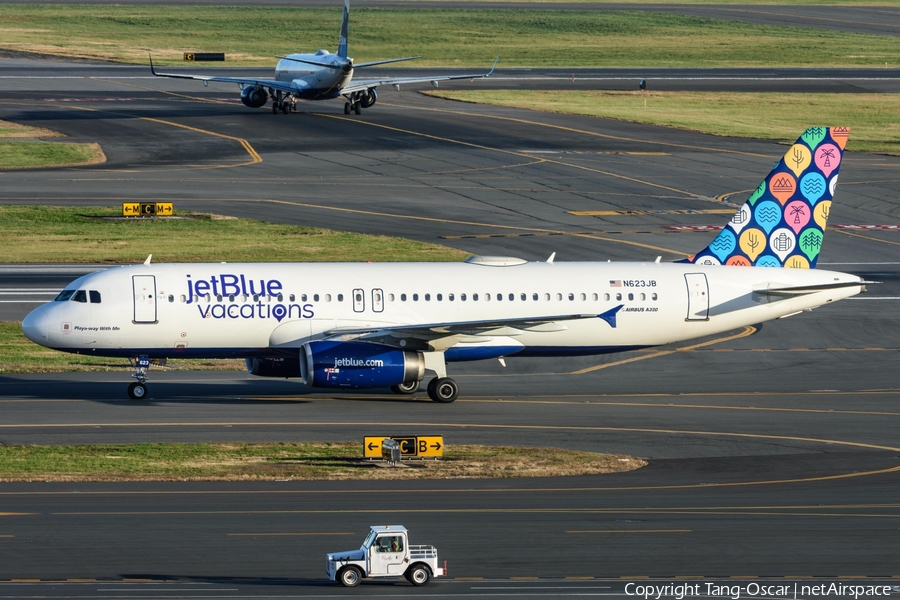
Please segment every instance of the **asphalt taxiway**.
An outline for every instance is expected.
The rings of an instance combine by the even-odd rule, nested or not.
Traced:
[[[0,490],[0,579],[54,580],[0,584],[0,594],[67,596],[327,595],[344,593],[321,584],[324,552],[354,546],[371,523],[401,522],[450,560],[452,579],[424,590],[388,585],[370,585],[354,594],[451,596],[623,594],[622,585],[597,579],[640,577],[866,577],[900,577],[892,551],[897,531],[900,484],[896,366],[899,253],[898,158],[848,153],[831,219],[819,267],[855,272],[881,282],[863,296],[753,329],[620,356],[476,363],[451,367],[463,391],[457,403],[445,406],[375,391],[354,395],[321,394],[291,381],[255,379],[239,373],[154,371],[147,402],[125,401],[126,372],[0,376],[0,444],[115,443],[149,441],[359,440],[366,433],[443,433],[447,442],[549,446],[628,453],[651,459],[647,469],[606,477],[375,483],[334,482],[73,484],[55,483],[4,484]],[[714,233],[701,227],[721,224],[785,151],[782,145],[589,118],[447,102],[410,92],[386,92],[361,116],[344,116],[341,103],[305,103],[292,115],[243,108],[231,88],[213,90],[180,82],[117,78],[106,72],[70,80],[36,78],[28,90],[0,90],[0,118],[60,130],[74,141],[99,141],[110,161],[94,167],[2,172],[0,202],[107,206],[139,199],[174,201],[177,210],[195,210],[368,233],[397,234],[486,254],[510,254],[537,261],[557,251],[557,260],[677,258],[705,246]],[[73,272],[29,273],[27,269],[0,271],[6,291],[43,286],[49,295]],[[4,319],[28,307],[9,303]]]

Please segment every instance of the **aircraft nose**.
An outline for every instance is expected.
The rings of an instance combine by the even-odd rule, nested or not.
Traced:
[[[24,335],[29,339],[37,344],[46,345],[48,338],[48,321],[46,307],[42,306],[29,313],[22,322],[22,330]]]

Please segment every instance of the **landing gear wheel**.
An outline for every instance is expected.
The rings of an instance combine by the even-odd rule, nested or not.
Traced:
[[[344,108],[344,113],[345,115],[349,115],[351,111],[351,106],[350,102],[346,102]]]
[[[450,378],[435,378],[429,384],[428,389],[428,393],[432,400],[441,403],[451,403],[457,399],[458,393],[458,386],[454,380]]]
[[[391,391],[397,394],[401,394],[406,395],[413,394],[419,389],[420,385],[420,381],[413,381],[415,382],[404,383],[395,385],[390,387]]]
[[[273,100],[272,105],[272,110],[273,114],[277,114],[279,109],[279,103],[275,100]]]
[[[358,585],[362,577],[359,569],[354,566],[349,566],[342,569],[338,574],[338,581],[345,587],[354,587]]]
[[[410,583],[415,586],[419,586],[427,584],[430,581],[431,573],[427,566],[421,564],[417,564],[408,570],[405,576]]]
[[[290,110],[290,104],[288,100],[284,100],[282,103],[281,107],[282,113],[286,115],[289,114]]]
[[[360,115],[361,113],[361,104],[357,101],[354,105],[353,109],[356,115]]]
[[[141,400],[147,397],[147,386],[143,383],[137,382],[133,382],[128,388],[128,394],[130,398],[136,400]]]

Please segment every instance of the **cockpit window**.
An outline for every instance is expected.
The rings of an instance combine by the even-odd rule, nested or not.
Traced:
[[[66,301],[70,299],[76,290],[63,290],[53,301],[59,302]]]
[[[101,295],[99,291],[94,290],[90,290],[89,292],[90,302],[93,303],[101,303]]]
[[[72,297],[72,301],[80,302],[85,304],[87,301],[87,294],[85,290],[78,290]]]

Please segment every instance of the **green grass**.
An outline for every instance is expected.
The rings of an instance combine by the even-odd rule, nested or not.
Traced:
[[[900,96],[893,94],[831,94],[663,92],[513,91],[432,91],[432,95],[455,100],[563,113],[585,115],[675,127],[724,136],[792,141],[809,126],[847,126],[851,128],[848,150],[900,155]]]
[[[501,66],[686,66],[703,67],[726,66],[880,66],[900,62],[900,38],[846,33],[805,28],[780,27],[657,13],[614,11],[445,10],[359,9],[351,13],[350,54],[359,61],[421,53],[427,58],[404,66],[488,66],[495,54],[502,54]],[[57,55],[146,63],[149,50],[159,62],[189,67],[180,60],[185,51],[224,51],[230,64],[274,66],[274,56],[293,51],[312,51],[319,47],[334,50],[341,16],[339,9],[269,7],[23,5],[5,4],[0,15],[0,48]]]
[[[76,166],[105,162],[105,156],[98,144],[81,144],[46,142],[14,141],[16,142],[0,142],[0,169]]]
[[[194,215],[196,219],[176,220],[105,220],[98,217],[122,215],[120,207],[0,206],[0,255],[5,263],[140,263],[152,252],[154,262],[236,262],[259,261],[271,262],[290,261],[452,261],[465,259],[469,254],[451,248],[399,238],[358,234],[240,219],[212,218],[208,215]]]
[[[643,466],[646,462],[630,457],[553,449],[506,447],[446,446],[444,459],[437,461],[410,462],[411,468],[378,468],[362,458],[362,442],[341,443],[199,444],[160,444],[60,446],[0,446],[0,481],[75,481],[182,480],[367,479],[407,479],[546,476],[597,474],[630,470]]]

